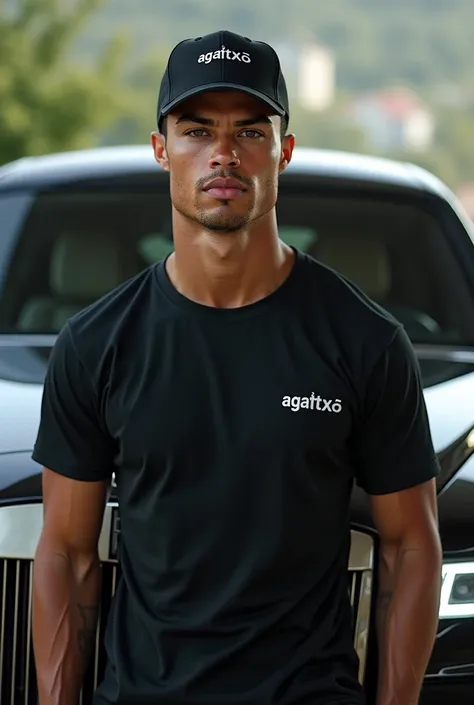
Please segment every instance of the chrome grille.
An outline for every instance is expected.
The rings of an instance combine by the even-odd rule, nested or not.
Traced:
[[[0,564],[1,608],[0,641],[0,704],[5,705],[16,705],[34,703],[34,687],[28,685],[32,682],[31,675],[32,651],[31,646],[31,622],[29,618],[31,609],[32,561],[2,560]]]
[[[349,573],[349,591],[354,617],[353,627],[354,645],[359,658],[359,682],[364,683],[367,658],[367,654],[368,640],[372,608],[372,571],[366,570],[364,571],[355,571]]]
[[[28,515],[30,528],[35,530],[39,537],[40,526],[38,520],[42,508],[31,504],[29,508],[0,508],[0,536],[0,705],[37,705],[36,680],[31,633],[31,609],[34,541],[23,522]],[[348,589],[354,613],[354,642],[360,661],[359,680],[364,681],[372,599],[373,539],[368,534],[352,530],[352,544],[349,564]],[[99,548],[102,561],[102,590],[101,609],[93,657],[84,681],[80,705],[91,705],[92,694],[103,673],[105,665],[104,635],[110,606],[120,574],[120,565],[110,557],[115,556],[117,520],[116,507],[108,505]],[[18,532],[21,526],[24,530],[29,545],[18,545]],[[3,526],[1,519],[7,509],[12,510]],[[34,508],[36,514],[33,522],[29,513]],[[13,533],[8,533],[8,525]]]
[[[31,560],[1,559],[0,565],[1,605],[0,620],[0,705],[37,705],[36,679],[31,632],[31,603],[33,564]],[[92,661],[84,681],[81,705],[90,705],[93,692],[102,675],[105,665],[105,656],[103,642],[108,613],[119,575],[119,566],[111,562],[103,564],[102,598],[101,611]]]

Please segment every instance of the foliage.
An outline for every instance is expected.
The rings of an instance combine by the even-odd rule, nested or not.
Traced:
[[[225,28],[274,43],[291,42],[295,51],[300,42],[318,39],[334,50],[337,63],[337,86],[339,94],[352,94],[403,84],[425,96],[434,111],[438,126],[435,144],[428,154],[402,154],[387,155],[414,161],[429,168],[454,187],[464,180],[472,180],[474,168],[474,116],[468,106],[474,95],[472,69],[474,46],[473,0],[378,0],[332,0],[328,3],[311,0],[259,0],[241,0],[236,6],[216,0],[175,0],[164,9],[154,0],[113,0],[105,6],[76,47],[79,56],[89,47],[101,45],[111,28],[126,24],[133,36],[130,59],[137,66],[147,61],[146,79],[137,88],[132,74],[128,80],[136,95],[136,110],[125,114],[114,132],[109,132],[105,139],[107,143],[147,140],[154,123],[157,89],[166,55],[175,43],[187,36],[194,36]],[[293,105],[292,126],[300,145],[368,152],[370,147],[364,135],[342,123],[339,97],[337,105],[326,113],[311,114]],[[465,100],[459,107],[446,108],[429,97],[438,90],[459,90]]]
[[[91,14],[101,6],[101,0],[78,0],[74,3],[57,0],[19,0],[13,12],[3,12],[0,17],[0,164],[25,156],[84,147],[92,143],[96,130],[107,126],[123,108],[127,96],[118,88],[117,77],[124,46],[120,37],[110,41],[91,70],[80,64],[74,65],[68,58],[70,47],[75,37],[86,24]]]
[[[156,129],[156,115],[159,84],[165,68],[167,57],[163,52],[152,51],[136,66],[131,68],[124,78],[125,85],[133,96],[128,108],[124,109],[113,128],[108,130],[102,137],[102,145],[123,144],[142,144],[149,139],[151,132]]]
[[[344,0],[323,1],[318,0],[259,0],[240,0],[238,4],[224,3],[220,0],[173,0],[164,7],[156,0],[112,0],[88,29],[84,48],[92,37],[106,37],[111,28],[125,22],[134,35],[134,57],[139,58],[157,46],[166,51],[183,38],[226,28],[271,42],[290,40],[296,43],[315,37],[333,49],[337,54],[339,87],[343,90],[362,90],[381,87],[389,83],[408,83],[416,88],[439,82],[453,81],[468,84],[472,79],[474,29],[472,0]]]
[[[291,130],[296,133],[298,145],[363,152],[372,151],[366,135],[344,122],[344,97],[393,85],[406,85],[422,95],[434,112],[438,126],[434,146],[425,154],[400,154],[386,155],[417,162],[433,171],[454,187],[474,177],[474,81],[471,70],[474,41],[471,0],[357,0],[331,0],[330,4],[311,0],[259,0],[241,0],[237,6],[216,0],[173,0],[164,7],[154,0],[1,0],[0,19],[0,163],[25,155],[79,148],[95,144],[147,143],[154,127],[158,88],[167,56],[173,45],[183,38],[226,28],[276,44],[290,43],[292,56],[301,42],[318,39],[333,49],[336,57],[338,97],[334,106],[326,112],[312,114],[292,102]],[[128,52],[124,63],[124,39],[109,39],[124,27],[128,31]],[[451,106],[439,95],[461,95],[461,101]],[[294,76],[295,66],[288,73]]]
[[[292,112],[290,131],[296,134],[296,145],[313,147],[322,149],[337,150],[365,153],[369,148],[366,137],[358,127],[350,125],[341,117],[344,113],[342,102],[338,101],[331,109],[318,113],[296,108]]]

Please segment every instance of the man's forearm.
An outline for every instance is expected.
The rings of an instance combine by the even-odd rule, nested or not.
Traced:
[[[393,561],[381,561],[380,570],[380,593],[378,598],[377,623],[379,646],[379,677],[377,701],[376,705],[417,705],[424,677],[434,644],[438,621],[439,603],[441,583],[441,561],[440,552],[435,545],[432,551],[401,548],[396,552]]]
[[[40,705],[79,705],[79,697],[85,671],[88,665],[96,634],[101,572],[99,560],[90,560],[79,566],[74,566],[68,557],[40,546],[35,559],[33,601],[33,639]]]

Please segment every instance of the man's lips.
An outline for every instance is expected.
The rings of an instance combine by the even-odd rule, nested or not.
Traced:
[[[203,190],[211,196],[216,198],[225,199],[233,199],[242,195],[246,190],[244,186],[238,180],[230,178],[218,178],[208,183]]]

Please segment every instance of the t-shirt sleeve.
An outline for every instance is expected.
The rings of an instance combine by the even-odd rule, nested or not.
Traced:
[[[365,392],[361,417],[353,436],[356,464],[356,483],[370,495],[386,494],[403,490],[434,478],[438,475],[439,467],[432,440],[418,361],[410,341],[404,329],[400,328],[372,370]]]
[[[81,481],[98,481],[110,478],[114,470],[114,444],[101,419],[97,399],[91,379],[77,353],[68,323],[60,333],[53,348],[49,361],[43,391],[39,429],[32,457],[34,461],[62,475]]]

